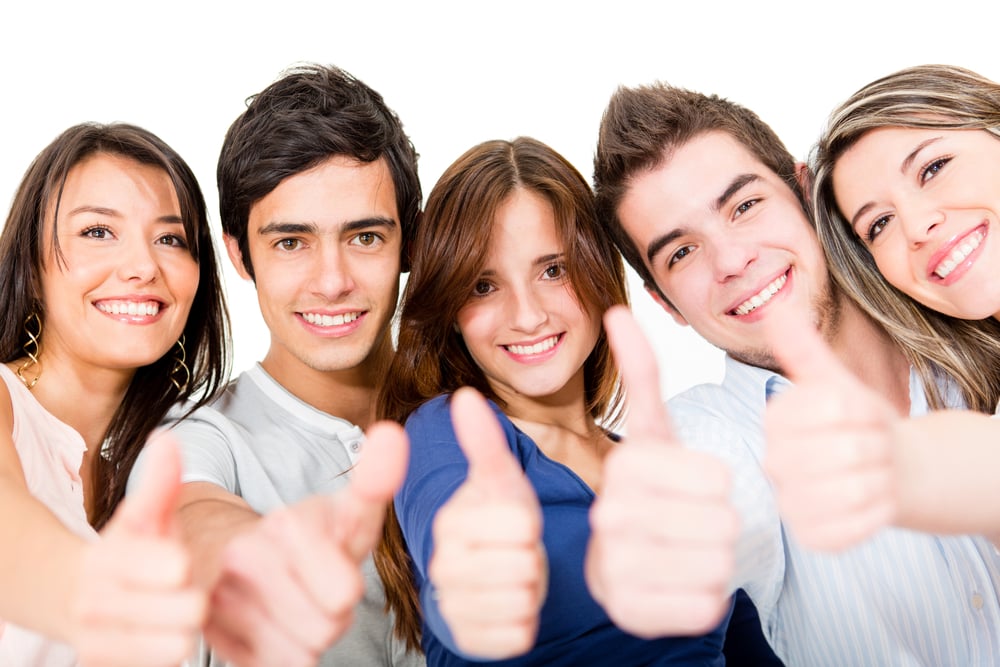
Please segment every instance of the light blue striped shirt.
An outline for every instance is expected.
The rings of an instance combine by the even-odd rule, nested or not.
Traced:
[[[773,491],[762,467],[765,447],[761,421],[768,395],[788,385],[787,380],[773,372],[744,364],[727,357],[724,383],[694,387],[667,402],[678,434],[690,447],[718,455],[731,465],[734,475],[733,500],[744,524],[737,550],[737,574],[733,586],[745,588],[758,607],[764,631],[779,657],[790,666],[961,666],[1000,665],[1000,604],[997,593],[1000,576],[1000,558],[989,541],[979,537],[941,537],[895,528],[885,529],[861,545],[837,554],[814,553],[799,546],[780,524]],[[926,399],[915,373],[910,376],[911,416],[927,412]]]

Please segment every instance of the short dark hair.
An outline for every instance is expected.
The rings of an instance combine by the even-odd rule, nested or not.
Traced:
[[[145,441],[173,404],[197,397],[190,410],[207,402],[226,382],[229,366],[229,321],[203,195],[191,169],[174,150],[154,134],[142,128],[122,123],[106,125],[86,123],[67,128],[34,159],[19,185],[0,239],[0,298],[7,316],[0,321],[0,362],[9,362],[23,356],[22,346],[27,342],[24,320],[33,314],[46,321],[41,289],[41,272],[45,261],[63,262],[57,239],[58,213],[64,184],[71,169],[98,153],[118,156],[160,169],[169,176],[177,197],[190,254],[199,264],[199,283],[183,332],[191,378],[181,389],[170,380],[175,361],[172,351],[151,364],[137,369],[106,431],[102,456],[95,457],[93,476],[94,500],[93,524],[99,528],[107,522],[124,493],[128,475]],[[42,227],[50,217],[52,221],[51,247],[42,247]]]
[[[713,131],[721,131],[730,135],[787,184],[795,192],[808,215],[805,199],[796,178],[795,160],[771,128],[750,110],[716,95],[707,95],[657,82],[650,85],[633,88],[619,87],[613,95],[602,118],[594,164],[595,192],[599,219],[625,258],[649,287],[665,299],[641,254],[621,225],[617,210],[634,176],[657,168],[677,149],[697,136]]]
[[[251,207],[278,186],[284,179],[310,169],[333,156],[345,156],[367,164],[385,157],[393,181],[403,240],[402,253],[403,271],[408,269],[407,254],[410,238],[421,206],[422,194],[417,171],[417,154],[397,115],[386,106],[381,95],[338,67],[307,64],[287,70],[279,79],[248,100],[247,108],[228,129],[216,168],[222,230],[237,241],[245,268],[252,278],[254,274],[248,247],[248,221]]]

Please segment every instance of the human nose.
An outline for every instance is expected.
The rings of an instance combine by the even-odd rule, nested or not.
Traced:
[[[713,255],[714,268],[718,282],[724,282],[732,278],[740,276],[755,260],[758,252],[755,244],[739,239],[727,239],[720,243],[716,243]]]
[[[152,247],[145,239],[137,236],[127,243],[118,271],[120,279],[127,282],[132,281],[147,283],[154,281],[159,273],[160,269]]]
[[[329,299],[336,299],[354,289],[355,285],[345,254],[340,246],[322,247],[313,268],[312,283],[312,291]]]
[[[512,291],[509,305],[511,325],[514,329],[528,333],[538,330],[547,320],[547,313],[538,295],[529,288]]]
[[[915,201],[896,206],[896,213],[905,237],[910,247],[918,247],[932,238],[937,227],[944,222],[944,214],[939,208],[927,202]]]

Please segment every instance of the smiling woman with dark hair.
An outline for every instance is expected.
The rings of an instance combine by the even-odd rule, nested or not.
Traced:
[[[67,129],[34,160],[19,187],[0,240],[0,297],[7,312],[0,329],[0,491],[0,506],[5,517],[0,533],[0,663],[7,665],[68,665],[80,662],[132,665],[178,662],[188,655],[205,610],[205,597],[190,585],[188,559],[171,527],[179,475],[179,460],[169,444],[156,444],[146,484],[115,513],[139,449],[172,405],[192,397],[209,398],[226,376],[228,323],[202,194],[190,169],[174,151],[150,132],[133,126],[84,124]]]
[[[642,639],[618,629],[589,593],[584,577],[584,560],[590,534],[589,511],[600,491],[603,463],[618,438],[611,433],[620,404],[618,374],[600,318],[610,306],[627,302],[622,259],[598,228],[591,189],[575,169],[551,148],[531,138],[488,142],[472,148],[447,169],[431,193],[412,248],[411,273],[402,304],[398,350],[380,397],[384,416],[406,422],[412,451],[407,479],[399,493],[376,559],[397,619],[397,632],[412,644],[421,643],[430,665],[470,665],[492,660],[505,665],[722,665],[722,627],[702,637]],[[491,401],[488,408],[462,386],[474,387]]]

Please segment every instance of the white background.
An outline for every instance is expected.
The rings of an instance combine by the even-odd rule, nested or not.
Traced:
[[[607,99],[617,86],[662,81],[728,97],[755,110],[774,127],[796,157],[804,159],[833,107],[868,81],[909,65],[940,62],[964,66],[1000,81],[1000,5],[995,0],[770,2],[638,2],[621,0],[556,2],[508,0],[499,2],[243,1],[112,2],[100,0],[38,2],[10,2],[0,15],[0,193],[5,218],[13,192],[30,160],[64,128],[82,121],[128,121],[151,129],[178,150],[190,162],[206,193],[212,225],[219,236],[214,164],[226,129],[244,107],[244,99],[269,84],[290,64],[308,61],[338,64],[377,89],[400,115],[421,156],[420,168],[425,197],[444,168],[467,148],[484,140],[530,134],[565,154],[589,179],[598,124]],[[656,346],[666,395],[721,376],[721,353],[677,325],[650,300],[632,274],[633,308]],[[235,372],[263,357],[268,341],[251,285],[240,280],[224,260],[235,341]]]

